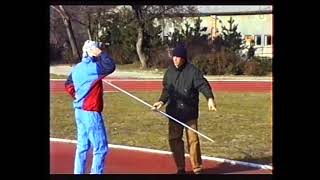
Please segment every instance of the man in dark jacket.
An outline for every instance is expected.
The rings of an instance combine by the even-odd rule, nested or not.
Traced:
[[[192,64],[187,61],[187,52],[186,48],[179,44],[173,51],[173,65],[170,65],[165,73],[163,80],[163,90],[158,102],[154,103],[154,109],[158,109],[167,103],[166,109],[166,113],[186,124],[197,131],[199,103],[199,91],[205,96],[208,101],[208,107],[210,111],[216,111],[216,106],[214,101],[214,97],[210,85],[201,72]],[[184,141],[182,139],[184,126],[172,120],[169,120],[169,143],[177,168],[177,173],[181,174],[185,173]],[[197,134],[190,129],[186,129],[186,138],[192,167],[195,174],[201,173],[202,169],[202,163],[199,138]]]

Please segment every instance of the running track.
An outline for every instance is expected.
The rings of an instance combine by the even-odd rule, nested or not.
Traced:
[[[105,174],[174,174],[176,171],[174,163],[170,153],[165,151],[159,152],[147,152],[140,149],[129,149],[123,148],[124,146],[119,147],[115,145],[112,145],[116,147],[109,147],[109,152],[105,164]],[[51,141],[50,144],[50,174],[72,174],[73,172],[74,155],[76,148],[76,143]],[[272,170],[265,168],[256,168],[239,164],[232,164],[228,162],[220,162],[203,158],[203,174],[272,174]],[[188,156],[186,159],[186,170],[188,174],[192,174],[190,162]],[[88,153],[89,158],[87,166],[87,173],[89,173],[92,160],[92,154]]]
[[[209,81],[210,84],[214,92],[222,91],[227,92],[249,92],[266,93],[272,91],[272,81]],[[147,80],[125,79],[110,79],[106,78],[106,80],[123,89],[127,91],[161,91],[162,85],[162,80]],[[50,93],[65,93],[64,86],[64,80],[50,80]],[[118,91],[105,83],[104,83],[104,90],[107,91]]]
[[[171,155],[167,153],[157,153],[134,150],[130,150],[121,148],[110,147],[110,151],[106,163],[105,174],[174,174],[176,170]],[[50,141],[50,174],[73,174],[73,164],[75,148],[75,144],[73,143]],[[229,162],[221,162],[214,160],[203,159],[204,173],[207,174],[272,174],[272,170],[243,165],[241,163],[232,164]],[[258,92],[263,93],[272,91],[272,82],[264,81],[209,81],[215,92],[219,91],[232,92]],[[162,87],[162,80],[142,80],[120,79],[106,79],[122,89],[129,91],[160,91]],[[50,92],[54,94],[57,93],[65,93],[64,88],[64,80],[50,80]],[[186,169],[191,175],[191,167],[189,158],[186,158]],[[115,89],[104,83],[104,91],[117,91]],[[89,152],[89,160],[87,170],[88,173],[91,163],[92,157]]]

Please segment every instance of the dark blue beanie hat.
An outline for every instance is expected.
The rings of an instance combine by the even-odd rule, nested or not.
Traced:
[[[187,50],[183,45],[179,45],[175,47],[173,51],[173,55],[172,53],[173,56],[177,56],[182,58],[186,60],[187,60]]]

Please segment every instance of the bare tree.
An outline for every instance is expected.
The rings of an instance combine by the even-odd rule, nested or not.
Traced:
[[[138,35],[136,45],[137,54],[138,54],[140,62],[141,62],[141,68],[144,69],[147,67],[147,61],[146,56],[142,50],[142,47],[144,28],[145,21],[143,16],[144,14],[142,12],[142,6],[136,5],[134,5],[132,6],[135,12],[135,16],[137,21],[138,21],[138,28],[137,26]]]
[[[149,6],[135,5],[131,5],[133,9],[135,12],[135,19],[137,23],[138,37],[137,36],[136,48],[139,59],[141,63],[141,69],[143,69],[147,68],[147,62],[148,60],[142,49],[143,49],[143,37],[144,39],[145,26],[148,21],[152,21],[156,18],[158,19],[162,19],[165,17],[181,17],[186,14],[191,13],[193,13],[192,14],[197,12],[194,6]],[[129,21],[130,24],[133,21]]]
[[[55,11],[52,7],[50,14],[50,43],[53,44],[58,45],[56,46],[61,46],[64,41],[64,39],[68,39],[66,35],[66,31],[62,20],[58,14],[59,13],[55,13]]]
[[[89,39],[96,40],[99,38],[99,32],[103,31],[101,25],[108,21],[108,17],[110,17],[118,11],[114,6],[51,6],[54,10],[58,12],[62,18],[72,50],[74,56],[79,58],[79,52],[75,37],[77,37],[77,40],[85,38],[85,39]],[[148,31],[145,26],[148,22],[152,21],[156,18],[160,20],[161,19],[169,17],[179,18],[186,14],[195,12],[194,6],[151,6],[131,5],[134,11],[134,15],[131,19],[127,19],[128,24],[133,23],[137,28],[138,34],[136,44],[136,49],[141,65],[142,69],[146,68],[148,60],[146,56],[143,51],[144,44],[143,43],[144,37],[144,33]],[[77,31],[75,33],[72,29],[71,22],[76,27]],[[57,39],[58,33],[54,33],[52,37]]]
[[[69,6],[65,6],[66,10],[67,8],[70,15],[71,21],[79,24],[86,28],[86,32],[88,36],[88,39],[92,40],[96,40],[99,36],[99,31],[101,31],[100,25],[105,19],[107,17],[106,14],[112,14],[115,6],[108,5],[92,6],[84,6],[80,5],[74,6],[75,5],[71,5]]]
[[[73,31],[72,26],[69,15],[67,13],[61,4],[57,7],[53,6],[50,6],[60,14],[66,29],[69,40],[72,50],[73,58],[78,59],[80,59],[80,56],[78,48],[76,44],[76,40],[74,36],[74,32]]]

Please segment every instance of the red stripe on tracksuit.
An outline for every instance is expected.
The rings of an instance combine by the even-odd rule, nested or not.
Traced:
[[[65,86],[65,90],[75,99],[75,92],[74,85],[72,84],[67,85]]]
[[[100,80],[104,77],[100,78],[96,81],[93,84],[90,91],[84,100],[83,105],[83,109],[88,111],[92,111],[101,112],[103,109],[103,87],[102,80]]]

